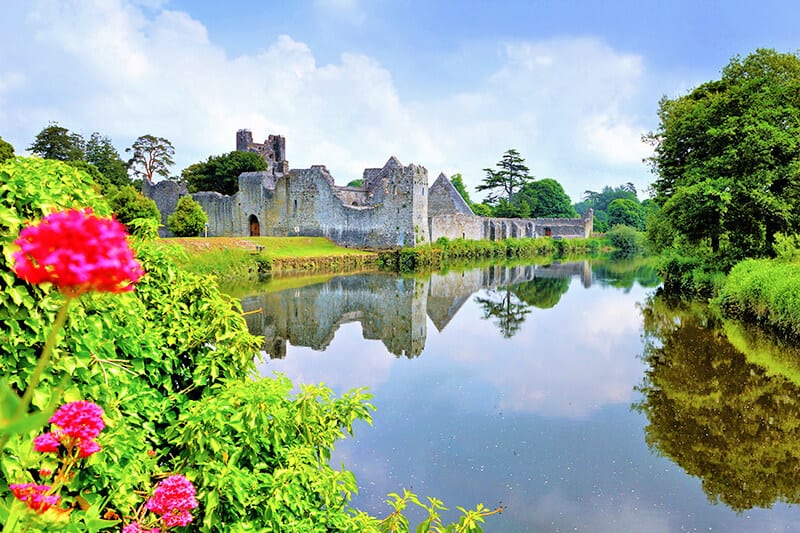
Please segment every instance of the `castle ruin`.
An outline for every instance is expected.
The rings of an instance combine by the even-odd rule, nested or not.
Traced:
[[[324,165],[315,165],[307,169],[290,169],[285,157],[285,138],[271,134],[264,143],[254,143],[250,130],[238,130],[236,137],[237,150],[260,153],[268,163],[268,171],[242,173],[239,177],[239,191],[230,197],[216,192],[199,192],[190,194],[203,208],[209,218],[207,236],[322,236],[342,246],[375,249],[384,249],[427,244],[440,238],[477,240],[549,236],[563,238],[590,237],[593,220],[591,209],[581,218],[503,219],[476,216],[446,176],[441,173],[429,188],[427,169],[414,163],[406,166],[392,156],[382,168],[372,168],[364,170],[362,187],[338,186]],[[175,209],[179,197],[189,193],[183,185],[170,181],[162,181],[155,184],[143,183],[143,193],[155,201],[161,213],[163,225]],[[170,235],[164,226],[162,236]]]

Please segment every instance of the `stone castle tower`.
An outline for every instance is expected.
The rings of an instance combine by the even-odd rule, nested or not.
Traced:
[[[247,129],[239,129],[236,134],[236,150],[250,152],[258,153],[266,160],[269,165],[269,170],[275,175],[281,175],[286,174],[289,170],[289,164],[286,158],[285,137],[278,135],[269,135],[267,139],[262,143],[257,143],[253,142],[253,138],[252,131]]]

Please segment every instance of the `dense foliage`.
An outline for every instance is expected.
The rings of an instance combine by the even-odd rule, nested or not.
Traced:
[[[128,185],[121,188],[111,195],[107,200],[115,215],[118,220],[127,226],[136,219],[151,219],[160,224],[161,217],[157,207],[154,201],[144,196],[131,185]]]
[[[640,230],[644,230],[647,217],[653,209],[647,207],[648,200],[639,203],[635,186],[631,182],[617,187],[605,186],[600,192],[588,190],[584,192],[584,200],[574,205],[575,211],[582,217],[590,207],[593,211],[594,223],[594,232],[606,233],[613,225],[622,224],[631,226]],[[616,206],[612,209],[612,204]]]
[[[167,219],[167,225],[170,231],[177,237],[195,237],[201,235],[208,220],[207,216],[199,203],[194,200],[188,194],[179,198],[175,211]]]
[[[33,153],[46,159],[54,159],[64,161],[89,174],[104,194],[113,195],[117,189],[131,184],[127,171],[127,164],[121,159],[119,154],[109,138],[94,131],[87,142],[80,134],[72,132],[56,123],[51,123],[37,134],[34,142],[29,148]]]
[[[635,228],[628,225],[618,224],[613,227],[608,233],[608,237],[612,245],[619,254],[627,256],[633,255],[644,252],[645,248],[644,235]]]
[[[12,145],[0,137],[0,165],[7,160],[13,158],[15,154],[14,153],[14,149]]]
[[[67,129],[52,121],[48,126],[42,129],[36,136],[34,142],[27,148],[32,153],[46,159],[53,159],[62,161],[77,160],[84,159],[85,141],[81,135],[76,133],[72,133]]]
[[[232,195],[239,191],[238,178],[242,172],[263,171],[269,169],[266,161],[260,154],[252,152],[233,151],[219,156],[210,156],[206,161],[193,164],[183,170],[181,176],[191,192],[206,191],[213,191],[228,195]]]
[[[656,150],[650,162],[657,177],[652,187],[656,194],[654,200],[662,208],[649,226],[650,240],[658,252],[668,250],[698,260],[701,266],[713,264],[716,269],[725,271],[743,258],[771,256],[776,233],[794,234],[800,230],[800,220],[795,216],[800,206],[800,56],[761,49],[743,58],[737,56],[724,68],[720,79],[702,84],[686,95],[673,99],[663,98],[659,106],[660,127],[647,136]]]
[[[297,394],[286,378],[254,379],[254,357],[261,342],[248,333],[238,302],[222,295],[211,278],[190,274],[175,267],[169,249],[146,242],[137,242],[134,249],[146,273],[133,292],[122,294],[88,293],[74,299],[56,350],[33,395],[34,419],[57,403],[89,400],[102,408],[105,428],[97,438],[102,450],[85,459],[81,467],[71,472],[61,493],[62,504],[72,510],[55,519],[36,514],[26,526],[29,531],[97,531],[130,522],[158,480],[179,473],[195,485],[198,504],[191,527],[201,531],[403,531],[390,528],[406,519],[399,513],[380,521],[350,508],[348,502],[356,486],[351,473],[328,466],[333,441],[351,432],[355,420],[370,420],[369,396],[359,389],[335,399],[327,387],[305,387]],[[0,394],[10,387],[13,397],[26,387],[64,296],[51,285],[29,285],[11,272],[13,242],[23,225],[54,210],[89,207],[100,216],[109,216],[112,210],[94,188],[90,177],[76,168],[51,160],[18,158],[0,165],[0,337],[5,340],[0,348]],[[39,431],[7,426],[5,417],[0,427],[0,466],[5,482],[0,488],[0,523],[8,520],[15,497],[8,485],[47,482],[49,459],[31,448],[31,439]],[[459,523],[448,530],[465,531],[496,510],[465,511]],[[407,503],[411,497],[395,498],[393,506]],[[437,508],[432,508],[433,524],[440,524]]]

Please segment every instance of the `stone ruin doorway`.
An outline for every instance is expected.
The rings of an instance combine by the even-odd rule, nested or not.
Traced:
[[[552,230],[550,227],[546,227],[545,230],[545,236],[552,236]]]
[[[249,218],[250,236],[260,236],[260,225],[258,219],[255,215],[251,215]]]

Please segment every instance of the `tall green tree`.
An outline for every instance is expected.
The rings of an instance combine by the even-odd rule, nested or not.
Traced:
[[[720,79],[702,84],[686,95],[675,99],[663,98],[659,105],[659,128],[645,137],[654,145],[654,154],[650,160],[656,179],[652,186],[656,194],[655,201],[664,208],[661,214],[674,230],[675,238],[684,237],[699,245],[708,244],[723,257],[738,258],[771,254],[774,236],[777,232],[792,233],[800,231],[800,219],[794,215],[800,208],[800,59],[798,55],[760,49],[744,58],[737,56],[724,68]],[[687,224],[691,212],[695,213],[702,221]]]
[[[136,177],[146,180],[152,184],[155,174],[166,178],[169,177],[169,169],[174,163],[174,148],[171,142],[165,138],[148,134],[138,138],[126,151],[132,154],[128,162],[128,167]]]
[[[29,151],[45,159],[52,159],[64,161],[84,159],[85,141],[81,135],[76,133],[71,133],[68,129],[61,126],[56,122],[51,122],[48,126],[42,129],[36,136],[33,143],[28,148]]]
[[[252,152],[233,151],[226,154],[209,157],[206,161],[193,164],[183,170],[181,175],[191,192],[206,191],[214,191],[228,195],[235,194],[238,190],[238,177],[242,172],[263,171],[268,170],[268,165],[265,159],[259,154]]]
[[[450,180],[452,184],[467,204],[467,205],[472,206],[472,202],[470,199],[469,194],[464,183],[462,175],[460,173],[456,173],[451,176]]]
[[[608,222],[610,226],[621,225],[627,225],[641,231],[645,229],[645,212],[642,206],[638,201],[622,198],[618,198],[610,203],[608,209]]]
[[[568,218],[577,216],[570,199],[559,182],[553,179],[547,178],[527,183],[523,186],[517,195],[520,199],[526,201],[530,209],[526,216],[533,217],[541,217]]]
[[[0,164],[9,159],[13,158],[15,155],[13,146],[9,143],[0,137]]]
[[[534,178],[529,172],[529,168],[524,164],[524,160],[516,149],[509,149],[503,155],[501,159],[496,165],[497,169],[485,168],[486,175],[481,184],[476,187],[476,191],[489,191],[485,202],[491,205],[498,204],[501,198],[505,198],[507,202],[511,203],[515,193],[527,183],[532,182]]]
[[[85,160],[96,167],[99,172],[103,175],[107,183],[116,187],[123,187],[131,184],[130,180],[128,176],[126,163],[122,160],[119,153],[108,137],[94,131],[86,143],[85,152]]]

